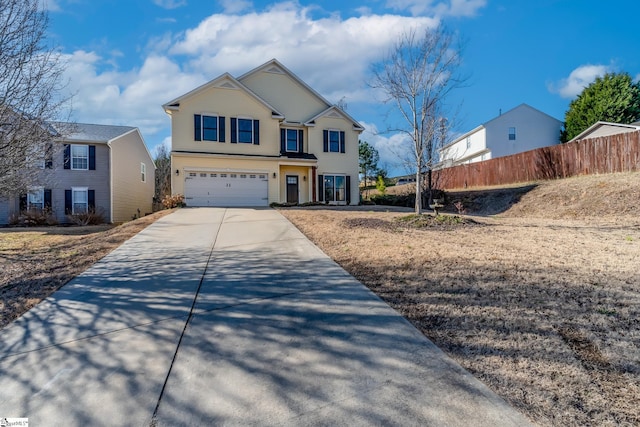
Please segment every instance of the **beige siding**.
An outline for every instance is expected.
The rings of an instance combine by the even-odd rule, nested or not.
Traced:
[[[351,180],[351,204],[356,206],[359,202],[358,190],[358,143],[359,133],[353,130],[351,122],[343,119],[324,117],[316,120],[316,126],[310,129],[309,142],[310,140],[310,152],[314,153],[318,159],[318,174],[342,174],[349,175]],[[339,130],[345,132],[345,153],[323,152],[323,130]]]
[[[144,215],[152,212],[152,205],[155,186],[155,168],[142,139],[137,131],[132,131],[116,139],[111,142],[112,152],[113,213],[113,222],[122,222],[130,220],[137,214]],[[146,164],[146,180],[142,183],[141,168],[141,162]]]
[[[185,178],[188,170],[194,170],[232,172],[246,172],[267,173],[269,177],[268,190],[269,203],[280,201],[278,179],[280,179],[278,169],[278,159],[239,159],[219,158],[203,156],[189,155],[181,155],[173,153],[171,157],[172,168],[172,194],[184,194],[184,188]],[[175,174],[176,169],[180,171],[179,175]],[[277,178],[272,178],[275,172]]]
[[[284,115],[291,122],[303,122],[327,109],[329,106],[288,75],[262,71],[249,76],[241,81],[244,84]]]
[[[171,112],[172,122],[172,150],[217,153],[232,153],[252,155],[279,155],[279,121],[272,118],[272,112],[262,104],[242,90],[212,87],[188,99],[188,102],[181,103],[180,110]],[[194,115],[205,113],[214,114],[225,117],[225,142],[196,141],[194,137]],[[260,132],[259,145],[239,143],[231,143],[231,128],[230,117],[239,117],[256,119],[260,121]]]
[[[287,202],[287,193],[286,176],[298,176],[298,184],[299,192],[298,190],[299,203],[304,203],[312,201],[312,187],[310,186],[312,178],[310,167],[293,166],[283,165],[280,169],[281,178],[279,180],[280,186],[281,202]]]

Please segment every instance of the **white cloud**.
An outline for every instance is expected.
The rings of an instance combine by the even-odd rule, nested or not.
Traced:
[[[413,16],[426,15],[430,15],[438,17],[450,16],[459,17],[463,16],[468,17],[475,16],[481,8],[486,6],[488,0],[452,0],[446,1],[424,0],[388,0],[385,6],[397,10],[408,10]]]
[[[376,125],[372,123],[360,122],[361,125],[365,127],[365,131],[361,134],[359,140],[367,142],[374,147],[378,151],[380,158],[380,162],[378,166],[385,168],[390,176],[404,175],[412,171],[407,158],[407,150],[411,148],[410,142],[407,136],[401,133],[384,134],[379,131]]]
[[[312,18],[312,10],[293,2],[274,4],[264,11],[232,14],[214,14],[204,19],[197,26],[178,33],[157,34],[149,38],[149,43],[144,50],[147,55],[138,67],[123,70],[118,65],[122,60],[116,51],[106,58],[94,52],[80,50],[67,54],[68,66],[65,76],[70,80],[69,90],[76,95],[73,101],[73,119],[80,122],[133,125],[139,127],[151,148],[170,135],[170,120],[160,106],[227,71],[238,76],[275,57],[331,102],[336,102],[342,98],[352,106],[359,103],[376,103],[375,94],[366,84],[371,63],[381,59],[398,39],[400,33],[410,28],[420,31],[437,26],[439,19],[424,16],[414,17],[389,14],[383,15],[370,14],[343,19],[337,14],[316,18]],[[400,162],[392,152],[402,139],[398,136],[381,136],[374,132],[370,142],[375,143],[390,168]],[[167,6],[180,4],[182,2],[156,0],[156,4]]]
[[[176,55],[186,55],[192,58],[189,67],[212,77],[226,71],[236,75],[248,71],[272,58],[277,58],[327,98],[333,100],[346,96],[349,102],[363,100],[365,81],[370,62],[380,59],[397,39],[401,32],[408,28],[427,29],[437,25],[437,19],[425,17],[407,17],[396,15],[369,15],[342,20],[338,15],[315,20],[310,17],[308,9],[292,3],[284,3],[272,7],[264,12],[239,15],[213,15],[204,20],[195,28],[186,31],[182,39],[175,43],[169,53]]]
[[[187,4],[186,0],[153,0],[153,3],[162,8],[167,9],[175,9],[186,5]]]
[[[223,8],[225,13],[230,14],[235,14],[252,8],[254,4],[250,1],[246,0],[220,0],[220,3]]]
[[[580,94],[584,88],[593,82],[597,77],[602,76],[609,72],[613,72],[613,67],[609,65],[594,65],[586,64],[578,67],[571,72],[568,78],[562,80],[556,84],[549,85],[549,90],[554,93],[558,93],[564,98],[572,98]]]
[[[152,56],[147,58],[140,69],[123,72],[113,70],[98,72],[106,62],[94,52],[77,51],[65,58],[68,63],[65,76],[69,81],[68,90],[74,95],[72,117],[75,121],[93,123],[134,125],[140,128],[143,134],[155,134],[169,125],[169,119],[162,109],[161,105],[203,83],[204,76],[182,72],[179,66],[166,57]]]

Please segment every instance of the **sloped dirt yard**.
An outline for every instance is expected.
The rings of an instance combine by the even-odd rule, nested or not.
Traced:
[[[389,212],[383,207],[360,207],[356,210],[315,208],[281,209],[282,213],[330,256],[409,320],[438,346],[538,425],[567,426],[640,426],[640,218],[635,211],[623,217],[568,219],[523,218],[523,206],[516,214],[497,217],[476,217],[458,224],[454,221],[441,226],[430,221],[421,224],[399,219],[408,213]],[[548,198],[551,190],[542,191]]]

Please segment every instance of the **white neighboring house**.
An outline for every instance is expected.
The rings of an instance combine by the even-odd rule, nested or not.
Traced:
[[[472,163],[515,154],[543,147],[559,144],[562,122],[524,103],[508,111],[465,133],[439,150],[440,161],[438,168],[449,167],[467,163]]]
[[[568,142],[574,142],[579,140],[619,134],[640,131],[640,121],[629,124],[624,124],[601,121],[598,121]]]

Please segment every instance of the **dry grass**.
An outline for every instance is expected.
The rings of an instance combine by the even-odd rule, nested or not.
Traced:
[[[73,227],[11,228],[0,229],[0,269],[3,273],[0,277],[0,329],[40,302],[71,279],[82,272],[121,244],[159,218],[171,212],[167,210],[155,213],[119,226],[108,225]]]
[[[625,174],[540,183],[514,196],[517,203],[499,217],[474,217],[477,224],[467,223],[460,226],[410,228],[397,222],[405,213],[361,210],[286,209],[281,212],[333,258],[419,328],[443,350],[539,425],[570,426],[640,425],[640,207],[637,196],[640,185],[640,174]],[[504,210],[514,202],[507,197],[501,197]],[[607,217],[595,217],[605,209]]]

